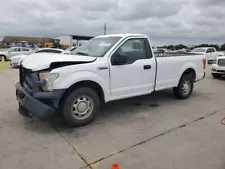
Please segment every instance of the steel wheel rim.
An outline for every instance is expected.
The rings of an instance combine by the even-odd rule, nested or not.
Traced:
[[[82,96],[80,96],[73,102],[72,107],[72,114],[74,118],[79,120],[83,120],[87,118],[91,115],[92,112],[94,107],[94,103],[92,98],[88,96],[84,95]]]
[[[189,80],[185,80],[182,86],[182,91],[184,95],[188,95],[191,89],[191,84]]]

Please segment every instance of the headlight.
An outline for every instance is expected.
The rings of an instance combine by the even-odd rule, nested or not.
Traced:
[[[53,84],[55,80],[59,77],[59,74],[57,73],[41,72],[39,75],[39,77],[41,80],[45,80],[46,81],[46,85],[41,88],[45,91],[52,91],[53,89]]]
[[[212,64],[216,64],[216,60],[214,60],[213,59]]]

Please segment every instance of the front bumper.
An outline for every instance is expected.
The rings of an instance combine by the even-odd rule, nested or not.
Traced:
[[[212,74],[218,74],[225,75],[225,70],[212,70]]]
[[[14,67],[19,67],[21,62],[22,61],[16,60],[11,60],[10,63],[11,66]]]
[[[214,64],[215,65],[212,65],[211,73],[214,74],[218,74],[225,75],[225,67],[219,66],[218,66]]]
[[[55,114],[58,112],[59,102],[59,101],[62,96],[64,92],[64,90],[57,90],[50,92],[38,92],[31,95],[24,87],[22,87],[20,83],[17,83],[16,86],[16,96],[20,106],[21,107],[29,112],[29,114],[38,118],[45,121],[49,119]]]

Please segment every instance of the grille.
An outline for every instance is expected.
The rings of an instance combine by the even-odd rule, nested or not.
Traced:
[[[29,77],[32,72],[30,69],[27,69],[25,68],[21,65],[19,69],[19,80],[22,86],[24,86],[24,84],[26,81],[26,77]]]
[[[218,65],[221,66],[225,66],[225,59],[219,59],[218,61]]]
[[[32,70],[24,68],[23,66],[20,66],[19,73],[19,78],[21,79],[19,79],[21,86],[23,86],[30,94],[34,94],[33,93],[38,91],[39,89],[36,87],[35,87],[33,83],[34,83],[34,82],[39,80],[38,77],[37,73],[36,72],[32,72]]]

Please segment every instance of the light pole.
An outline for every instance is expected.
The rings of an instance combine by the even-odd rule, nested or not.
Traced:
[[[106,26],[106,22],[104,25],[104,35],[106,35],[106,31],[107,27]]]

